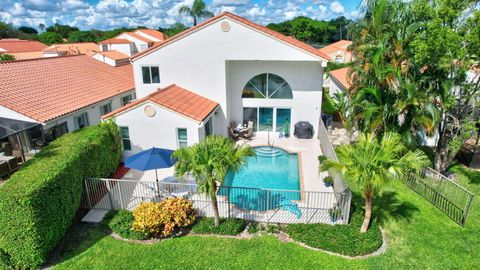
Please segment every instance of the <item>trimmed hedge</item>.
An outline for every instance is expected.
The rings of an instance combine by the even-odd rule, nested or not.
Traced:
[[[382,244],[382,235],[379,227],[377,223],[373,221],[366,233],[360,233],[360,228],[363,222],[363,213],[357,210],[352,213],[351,222],[347,225],[310,224],[289,224],[286,230],[290,237],[309,246],[349,256],[355,256],[368,254],[377,250]]]
[[[56,245],[71,224],[79,207],[81,201],[83,180],[87,177],[106,177],[115,171],[120,160],[120,148],[117,128],[114,123],[102,123],[101,125],[89,127],[63,136],[54,141],[21,167],[0,189],[0,253],[5,261],[15,268],[37,268],[44,262],[49,253]]]
[[[221,219],[219,227],[214,227],[214,218],[203,217],[198,219],[192,227],[192,232],[200,234],[209,234],[232,235],[237,235],[244,231],[247,225],[246,221],[242,219],[232,218]]]
[[[143,233],[136,231],[132,229],[132,225],[134,218],[132,212],[125,210],[112,210],[103,218],[102,225],[113,232],[126,239],[139,240],[144,240],[149,238],[149,236]]]

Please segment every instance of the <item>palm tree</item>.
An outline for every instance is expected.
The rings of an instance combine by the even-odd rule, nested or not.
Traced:
[[[355,59],[351,69],[353,89],[349,95],[348,114],[348,122],[353,128],[366,133],[372,132],[378,135],[388,132],[395,132],[401,134],[405,142],[415,144],[421,138],[420,134],[433,135],[435,128],[440,118],[433,99],[425,94],[425,89],[419,89],[417,80],[412,74],[414,69],[407,52],[409,45],[420,25],[412,20],[408,15],[408,6],[404,1],[392,0],[372,0],[364,2],[364,17],[352,28],[353,42],[351,48]]]
[[[429,164],[429,160],[421,150],[408,151],[402,142],[401,135],[394,133],[385,133],[380,141],[374,134],[362,135],[358,143],[349,145],[340,145],[336,151],[340,161],[330,160],[326,160],[321,163],[320,171],[331,170],[335,173],[341,174],[349,181],[360,189],[365,200],[365,210],[364,221],[360,230],[363,233],[367,231],[370,223],[372,211],[372,203],[375,193],[379,192],[386,182],[393,179],[399,179],[405,177],[413,171],[417,172]]]
[[[191,175],[195,178],[198,185],[198,190],[203,193],[210,196],[215,220],[215,226],[220,225],[220,220],[216,195],[217,190],[219,186],[223,181],[226,175],[229,170],[236,171],[246,163],[246,158],[255,155],[253,149],[247,145],[240,145],[236,144],[229,139],[221,136],[208,136],[199,143],[189,147],[179,149],[172,154],[177,160],[175,167],[175,176],[182,177],[186,175]]]
[[[40,22],[39,27],[42,31],[45,31],[45,27],[46,28],[44,24],[42,22],[41,24]]]
[[[206,5],[204,1],[202,0],[195,0],[192,5],[191,7],[185,5],[179,8],[179,15],[185,15],[189,16],[193,18],[193,26],[196,26],[199,19],[204,18],[209,18],[214,16],[214,14],[206,9]]]

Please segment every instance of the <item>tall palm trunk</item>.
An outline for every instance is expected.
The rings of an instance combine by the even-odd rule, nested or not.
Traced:
[[[367,232],[370,222],[371,218],[372,208],[372,192],[368,191],[366,191],[365,194],[365,214],[363,223],[361,227],[360,232],[363,233]]]
[[[196,26],[197,24],[197,18],[194,14],[193,19],[193,26]]]
[[[218,205],[217,201],[216,192],[214,191],[211,195],[211,199],[212,207],[214,215],[215,227],[219,226],[220,222],[219,212],[218,209]]]

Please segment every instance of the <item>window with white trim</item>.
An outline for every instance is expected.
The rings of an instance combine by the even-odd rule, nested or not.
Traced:
[[[111,102],[108,103],[100,106],[100,111],[101,115],[104,115],[110,113],[112,110],[111,106]]]
[[[142,72],[143,84],[151,84],[160,83],[159,67],[157,66],[143,66],[142,68]]]
[[[89,113],[85,112],[79,115],[74,117],[74,118],[76,129],[80,129],[89,126],[88,115],[88,114]]]
[[[272,99],[292,99],[293,97],[292,90],[288,83],[281,77],[277,75],[270,73],[264,73],[256,76],[249,80],[245,86],[242,93],[242,98],[249,98]]]
[[[102,51],[108,51],[108,44],[103,44],[101,45],[102,47]]]
[[[131,102],[133,99],[132,95],[130,94],[125,96],[124,95],[121,99],[121,103],[123,107],[124,106]]]
[[[185,128],[178,128],[177,131],[177,144],[178,148],[180,148],[187,147],[188,145],[187,133],[187,129]]]
[[[120,138],[121,140],[122,151],[128,151],[132,150],[131,145],[131,143],[129,133],[129,128],[125,126],[123,126],[119,127]]]

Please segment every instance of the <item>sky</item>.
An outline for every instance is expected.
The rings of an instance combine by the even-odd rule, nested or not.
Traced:
[[[30,26],[38,29],[40,22],[48,27],[54,23],[67,24],[85,30],[94,29],[107,30],[120,27],[126,27],[145,26],[150,28],[167,27],[177,22],[182,22],[189,26],[193,23],[190,18],[178,15],[178,9],[183,5],[190,5],[194,0],[56,0],[0,0],[0,20],[17,26]],[[206,0],[207,8],[215,14],[227,11],[234,13],[260,24],[285,21],[301,15],[322,20],[326,20],[341,16],[354,19],[358,17],[358,7],[361,0],[230,0]]]

